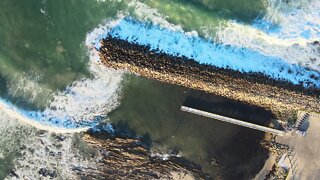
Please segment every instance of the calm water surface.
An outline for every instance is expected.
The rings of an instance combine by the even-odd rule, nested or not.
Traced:
[[[247,179],[251,177],[261,169],[268,153],[262,148],[259,143],[264,137],[264,133],[257,131],[190,114],[180,111],[181,104],[184,104],[187,97],[197,97],[202,96],[211,97],[211,102],[217,99],[217,103],[221,105],[227,101],[222,98],[211,96],[202,92],[190,90],[185,88],[162,83],[134,76],[130,76],[126,78],[123,90],[123,97],[121,104],[117,110],[110,114],[110,118],[112,122],[130,131],[135,132],[131,135],[139,135],[151,140],[151,149],[156,153],[177,153],[202,166],[204,171],[214,177],[221,177],[224,179],[232,179],[236,178],[243,179]],[[261,122],[267,116],[271,117],[269,113],[263,110],[259,115],[254,110],[247,106],[234,102],[234,104],[228,108],[228,113],[231,114],[239,110],[256,113],[256,123]],[[216,166],[214,162],[218,162],[219,166]]]

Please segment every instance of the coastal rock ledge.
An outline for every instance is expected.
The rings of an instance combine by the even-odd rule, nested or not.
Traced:
[[[101,133],[93,133],[88,132],[84,135],[83,139],[89,146],[97,151],[97,153],[91,155],[99,160],[96,167],[84,169],[73,169],[83,179],[135,179],[139,180],[158,179],[170,179],[174,180],[185,179],[212,179],[201,171],[201,167],[180,157],[169,157],[168,159],[164,160],[160,157],[152,155],[150,151],[141,140],[124,137],[118,137],[119,135],[114,136],[109,134]]]
[[[125,69],[132,73],[164,82],[170,83],[211,93],[250,104],[259,106],[272,111],[276,115],[279,120],[286,121],[300,110],[319,113],[320,111],[320,89],[314,88],[305,88],[300,85],[294,85],[285,81],[274,80],[262,74],[256,73],[242,73],[234,70],[218,68],[208,65],[200,64],[194,60],[183,57],[177,57],[169,55],[152,50],[148,47],[135,44],[108,36],[101,42],[100,55],[101,60],[106,66],[118,69]]]

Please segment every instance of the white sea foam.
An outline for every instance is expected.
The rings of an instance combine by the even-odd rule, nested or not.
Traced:
[[[319,73],[308,70],[295,64],[300,64],[305,58],[306,51],[310,55],[308,58],[315,59],[314,64],[316,64],[316,57],[318,52],[306,41],[297,38],[295,42],[288,41],[271,36],[250,26],[247,28],[243,25],[232,23],[223,31],[218,32],[216,40],[226,45],[232,45],[235,47],[230,47],[216,44],[205,40],[198,37],[197,33],[191,32],[184,32],[180,26],[173,25],[166,21],[156,10],[152,9],[145,5],[134,1],[129,5],[137,7],[136,13],[140,19],[144,19],[146,21],[151,20],[152,24],[125,18],[125,15],[121,15],[116,21],[112,21],[100,26],[97,30],[99,37],[94,39],[104,38],[109,35],[143,45],[148,45],[153,49],[177,56],[185,56],[197,60],[201,63],[210,64],[218,67],[229,68],[245,72],[260,72],[277,79],[282,79],[290,81],[295,84],[302,83],[306,86],[310,83],[318,87],[320,83],[309,76],[319,77]],[[246,41],[241,41],[240,36],[244,34]],[[246,38],[246,34],[252,34],[257,35]],[[100,44],[97,40],[95,48],[99,48]],[[304,48],[300,48],[300,46],[309,47],[309,52]],[[301,51],[305,54],[300,55]]]
[[[272,56],[280,58],[287,62],[291,64],[298,64],[315,70],[320,71],[320,54],[319,47],[312,45],[312,41],[307,40],[302,38],[286,39],[282,39],[278,37],[270,35],[262,31],[251,26],[240,24],[236,22],[230,21],[227,26],[218,31],[216,35],[216,41],[225,45],[229,45],[251,49],[259,52],[267,56]]]
[[[99,55],[96,49],[100,49],[100,40],[110,35],[127,41],[149,46],[153,49],[176,56],[185,56],[204,64],[209,64],[217,67],[228,68],[244,72],[260,72],[277,79],[287,80],[295,84],[303,82],[305,86],[312,85],[320,87],[320,82],[313,77],[319,78],[319,72],[308,70],[301,66],[306,66],[318,70],[319,52],[310,43],[315,37],[319,37],[319,25],[315,23],[319,17],[315,8],[311,9],[312,15],[317,17],[313,20],[306,12],[310,12],[310,9],[294,10],[296,19],[292,19],[293,25],[289,26],[285,20],[275,20],[275,16],[284,17],[292,12],[279,7],[277,13],[270,11],[264,20],[277,21],[281,28],[277,31],[267,31],[261,26],[256,25],[252,26],[240,24],[231,20],[228,26],[218,31],[215,40],[221,44],[200,38],[196,32],[184,32],[180,26],[171,24],[157,11],[137,1],[133,1],[128,5],[135,8],[134,12],[140,21],[133,20],[124,13],[120,13],[114,20],[107,20],[88,34],[85,43],[89,50],[90,61],[88,67],[95,78],[79,80],[67,87],[65,91],[56,93],[48,107],[42,112],[34,112],[21,110],[14,108],[17,113],[22,113],[23,116],[46,125],[64,128],[74,128],[91,127],[98,123],[100,118],[104,116],[118,105],[120,83],[122,79],[122,72],[107,68],[99,64]],[[296,35],[283,34],[290,28],[297,29],[300,33]],[[306,23],[296,21],[299,16],[303,17]],[[318,1],[311,1],[315,7],[319,7]],[[16,89],[24,91],[28,86],[22,86]],[[269,7],[273,7],[277,1],[272,0]],[[31,96],[37,96],[34,92]],[[305,30],[310,33],[305,34]]]
[[[8,94],[13,97],[23,98],[25,100],[30,103],[35,104],[41,106],[41,105],[45,105],[50,99],[53,92],[53,91],[46,86],[42,84],[41,84],[37,81],[38,77],[39,76],[32,76],[25,73],[21,74],[17,73],[11,77],[9,77],[10,81],[7,85],[8,90]]]
[[[52,100],[44,111],[31,111],[20,109],[6,100],[0,99],[0,108],[3,109],[13,117],[18,119],[25,123],[30,124],[38,128],[58,132],[77,132],[94,126],[111,111],[119,105],[120,90],[123,72],[105,67],[100,61],[98,52],[96,48],[99,44],[100,40],[107,31],[107,27],[103,27],[101,26],[88,33],[85,43],[89,51],[88,53],[89,59],[88,68],[94,78],[81,79],[68,86],[64,91],[54,94]],[[31,99],[34,99],[40,92],[36,83],[30,83],[34,81],[26,81],[22,80],[17,83],[18,87],[14,87],[13,96],[17,93],[26,95],[27,89],[28,91],[32,88]]]
[[[151,150],[151,157],[156,157],[161,159],[165,161],[165,160],[169,160],[172,157],[180,157],[182,156],[182,152],[180,151],[176,153],[170,152],[167,147],[163,147],[155,145],[154,145]]]
[[[65,91],[56,93],[53,98],[53,100],[43,112],[27,112],[30,118],[47,125],[52,125],[63,128],[72,128],[91,127],[97,124],[101,118],[106,116],[111,111],[119,105],[119,101],[120,92],[119,90],[123,72],[106,67],[100,63],[98,53],[95,49],[93,43],[98,39],[90,39],[93,33],[89,33],[86,46],[91,50],[89,54],[90,59],[88,68],[95,78],[83,79],[75,82],[71,85],[67,87]]]
[[[261,20],[275,24],[279,26],[276,30],[263,27],[269,33],[280,38],[294,39],[295,38],[302,38],[310,40],[314,40],[319,39],[320,35],[320,0],[293,0],[289,1],[277,0],[270,0],[266,2],[268,2],[267,15]]]
[[[118,24],[127,15],[123,12],[120,12],[116,18],[106,20],[91,31],[86,37],[85,44],[89,50],[88,54],[90,58],[89,64],[88,66],[94,77],[93,79],[85,79],[78,81],[67,87],[65,91],[56,93],[53,98],[53,100],[43,112],[23,112],[23,114],[30,118],[49,126],[53,125],[62,128],[68,128],[91,127],[97,124],[100,118],[105,116],[118,105],[119,95],[119,88],[123,72],[108,68],[100,64],[99,52],[96,50],[100,48],[100,41],[108,35],[110,30]],[[137,1],[132,1],[129,6],[135,7],[135,11],[140,18],[146,18],[156,22],[167,28],[174,29],[182,29],[178,26],[172,25],[166,21],[164,19],[157,11]]]
[[[10,152],[11,151],[18,151],[18,148],[16,148],[16,144],[18,147],[18,142],[21,137],[23,142],[24,135],[19,133],[19,132],[23,127],[23,125],[17,122],[17,120],[13,118],[6,112],[1,108],[0,109],[0,145],[1,143],[0,150],[0,154],[2,154],[2,158],[1,156],[0,159],[6,157]],[[30,129],[27,129],[23,130],[25,134],[27,134],[32,130]]]
[[[46,104],[50,98],[51,93],[52,95],[52,90],[48,87],[40,82],[40,77],[41,75],[33,73],[32,71],[28,72],[19,72],[14,66],[9,63],[6,62],[9,60],[4,59],[3,62],[1,58],[0,63],[0,68],[1,76],[3,76],[6,81],[1,82],[6,83],[1,86],[8,88],[7,89],[8,96],[15,98],[23,98],[25,102],[31,103],[37,106],[42,106]]]
[[[135,0],[134,0],[129,3],[129,6],[134,7],[134,12],[136,16],[139,20],[147,21],[151,21],[152,23],[157,24],[168,29],[173,30],[182,30],[182,27],[178,25],[174,25],[168,22],[162,14],[157,11],[157,9],[152,8],[145,4]]]
[[[123,13],[119,13],[116,18],[112,19],[106,19],[105,22],[100,24],[89,33],[87,35],[85,42],[86,46],[90,49],[89,54],[91,60],[95,61],[99,61],[99,55],[97,51],[101,46],[100,41],[108,36],[108,34],[111,28],[117,25],[125,16],[125,14]]]
[[[49,133],[41,134],[41,136],[33,133],[28,136],[34,141],[29,144],[25,144],[25,149],[20,152],[24,155],[20,157],[15,161],[14,168],[15,172],[20,178],[25,179],[39,179],[40,177],[43,179],[50,179],[50,176],[45,177],[39,173],[41,169],[46,171],[52,174],[51,176],[57,176],[58,178],[69,179],[78,179],[79,177],[73,169],[77,169],[81,171],[85,171],[85,169],[94,169],[97,165],[98,157],[93,158],[89,157],[85,157],[75,145],[72,134],[65,134],[57,138],[53,136]],[[61,140],[57,139],[61,137]]]
[[[20,177],[9,176],[5,179],[50,179],[39,174],[42,168],[48,172],[56,174],[58,178],[69,179],[78,179],[76,172],[72,170],[83,171],[87,169],[94,171],[96,164],[99,160],[99,156],[91,157],[85,156],[81,150],[75,146],[74,138],[75,134],[68,134],[84,131],[98,123],[100,118],[105,116],[119,104],[120,90],[123,73],[106,67],[99,62],[99,56],[94,46],[93,42],[99,42],[99,31],[97,36],[93,36],[95,30],[87,35],[86,44],[89,50],[89,58],[88,68],[94,78],[81,79],[73,83],[63,91],[53,94],[52,91],[36,82],[35,77],[23,76],[15,76],[13,83],[9,85],[9,92],[11,96],[23,96],[31,102],[38,98],[39,94],[52,95],[52,100],[44,111],[32,111],[19,108],[7,100],[0,99],[0,160],[12,158],[14,166],[13,171]],[[107,131],[113,132],[113,127],[109,124],[102,127]],[[63,133],[62,139],[56,138],[50,132],[59,133]],[[44,130],[49,132],[40,133],[39,129]],[[15,158],[11,155],[20,153]],[[77,144],[81,144],[81,140],[77,140]]]
[[[32,125],[34,127],[38,129],[60,133],[68,133],[79,132],[84,131],[88,129],[88,127],[76,128],[60,127],[48,125],[48,124],[39,122],[39,117],[42,117],[41,113],[39,112],[22,110],[11,104],[10,102],[0,99],[0,108],[1,112],[6,114],[6,116],[11,118],[15,120],[19,120],[22,124],[28,125]]]
[[[60,134],[56,135],[51,133],[39,130],[30,126],[21,124],[16,118],[9,115],[0,108],[0,155],[1,165],[5,162],[14,164],[12,169],[19,178],[10,175],[5,179],[50,179],[50,177],[45,177],[38,173],[41,169],[48,170],[48,172],[55,173],[60,180],[60,178],[67,179],[78,179],[76,172],[71,170],[75,168],[82,169],[93,169],[98,166],[96,164],[100,157],[99,156],[91,157],[84,155],[83,150],[79,149],[82,140],[76,139],[74,134]]]
[[[92,126],[96,124],[100,118],[105,116],[112,110],[119,105],[119,96],[120,94],[119,89],[122,78],[122,72],[108,68],[100,64],[96,59],[90,61],[90,66],[89,68],[95,77],[92,79],[84,79],[80,81],[76,81],[63,92],[60,92],[54,96],[54,100],[50,104],[48,108],[46,108],[42,114],[45,118],[41,119],[41,122],[54,124],[58,126],[62,125],[62,127],[87,126]]]
[[[320,82],[312,77],[318,77],[319,79],[320,74],[314,71],[308,70],[300,66],[291,64],[281,58],[273,56],[268,56],[258,51],[235,46],[227,46],[219,44],[200,38],[196,35],[191,35],[178,29],[174,30],[164,28],[158,25],[137,21],[131,18],[124,18],[113,27],[108,34],[114,37],[126,40],[135,43],[148,46],[153,50],[162,52],[176,56],[183,56],[194,59],[199,62],[205,64],[209,64],[218,67],[225,68],[229,68],[243,72],[257,72],[262,73],[276,79],[280,79],[289,81],[295,84],[303,83],[307,88],[310,84],[320,88]]]
[[[228,25],[220,28],[216,35],[216,41],[227,45],[230,45],[248,48],[260,52],[265,55],[278,57],[289,63],[302,65],[315,70],[320,71],[320,52],[319,47],[312,45],[313,41],[319,40],[320,36],[320,1],[316,0],[305,1],[303,0],[287,1],[285,2],[281,0],[269,0],[268,3],[267,13],[265,17],[258,20],[254,25],[246,25],[233,21],[229,21]]]

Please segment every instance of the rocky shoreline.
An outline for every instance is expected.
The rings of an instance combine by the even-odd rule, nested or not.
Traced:
[[[92,169],[84,169],[77,171],[77,169],[73,170],[81,177],[88,179],[162,179],[171,179],[175,180],[184,179],[210,179],[210,177],[206,175],[201,171],[201,167],[180,157],[170,157],[164,161],[161,157],[153,156],[149,149],[141,140],[132,138],[125,137],[115,134],[111,134],[105,131],[101,132],[92,132],[88,131],[83,137],[83,140],[92,148],[96,150],[96,154],[91,155],[100,160],[99,161],[96,167],[92,167]]]
[[[233,70],[217,68],[207,65],[203,65],[193,60],[182,57],[176,57],[161,53],[151,50],[147,47],[127,42],[123,40],[108,37],[101,42],[100,55],[102,61],[106,66],[118,69],[125,69],[132,73],[164,82],[183,86],[211,93],[250,104],[259,106],[272,111],[280,120],[286,121],[294,117],[297,111],[301,110],[320,113],[320,89],[312,88],[305,89],[301,86],[292,84],[288,82],[274,80],[261,74],[253,73],[241,73]]]
[[[160,179],[171,179],[175,180],[184,179],[212,179],[206,174],[202,172],[201,166],[194,163],[184,158],[173,155],[168,156],[164,159],[160,156],[154,155],[149,146],[142,138],[133,137],[121,131],[120,127],[115,127],[115,132],[109,132],[102,127],[105,125],[100,125],[85,132],[74,134],[58,134],[43,130],[36,131],[35,137],[36,147],[23,147],[20,158],[25,161],[12,166],[7,172],[7,179],[84,179],[88,180],[95,179],[135,179],[139,180]],[[48,160],[39,160],[37,156],[44,157]]]
[[[270,153],[274,156],[275,156],[275,161],[273,165],[271,170],[267,173],[265,178],[268,179],[278,179],[285,180],[288,174],[288,170],[282,167],[277,163],[275,162],[279,162],[280,158],[286,153],[288,152],[289,148],[289,146],[284,144],[277,143],[276,141],[270,140],[265,140],[261,142],[261,144],[262,146],[269,150]]]

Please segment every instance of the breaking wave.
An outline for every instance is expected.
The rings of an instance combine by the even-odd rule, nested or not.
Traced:
[[[319,39],[320,35],[320,1],[316,0],[293,0],[289,1],[279,0],[268,0],[267,13],[262,19],[257,21],[257,27],[263,30],[269,34],[283,39],[299,39],[314,40]]]
[[[94,29],[93,32],[87,34],[86,45],[89,50],[89,61],[88,68],[94,77],[92,78],[82,79],[73,83],[69,86],[63,92],[59,92],[53,95],[53,99],[43,111],[36,111],[26,110],[19,108],[7,100],[0,99],[0,108],[7,112],[10,116],[37,127],[42,129],[59,132],[75,132],[85,130],[98,124],[102,118],[105,118],[108,113],[113,110],[119,105],[120,89],[123,72],[108,68],[100,63],[99,56],[94,46],[94,42],[99,42],[98,36],[94,35],[96,33],[101,33]],[[36,89],[33,89],[34,93],[31,95],[37,94]],[[17,91],[23,90],[20,85]],[[36,85],[32,84],[32,87],[37,87]]]
[[[242,72],[255,73],[262,73],[272,78],[289,81],[294,84],[302,84],[306,87],[314,86],[319,88],[320,84],[319,80],[320,76],[319,72],[306,68],[297,64],[292,64],[283,58],[272,55],[267,55],[256,50],[243,47],[222,44],[200,38],[197,34],[193,33],[184,32],[177,28],[177,30],[168,29],[159,25],[146,22],[141,22],[129,17],[125,17],[117,21],[116,25],[113,26],[111,30],[104,34],[103,37],[106,37],[107,35],[141,45],[147,46],[156,51],[165,53],[176,56],[184,56],[188,58],[193,59],[203,64],[207,64],[222,68],[228,68]]]
[[[0,141],[1,146],[0,151],[0,164],[1,168],[7,168],[11,172],[5,179],[11,180],[14,179],[51,179],[55,178],[62,179],[78,179],[77,171],[83,171],[97,166],[97,163],[101,157],[97,152],[97,156],[93,157],[84,154],[84,150],[80,148],[82,141],[76,134],[57,134],[39,130],[29,126],[25,126],[5,112],[1,108],[0,110],[1,117],[0,120]],[[6,169],[1,169],[3,173]],[[4,175],[1,173],[0,177]],[[5,164],[5,167],[1,166]]]
[[[267,14],[262,18],[258,19],[251,25],[246,25],[233,21],[229,21],[227,27],[221,27],[219,31],[217,32],[215,40],[220,43],[227,45],[231,45],[251,49],[259,52],[267,56],[274,56],[282,59],[291,64],[297,64],[320,72],[320,46],[315,42],[320,40],[320,1],[315,0],[305,1],[293,1],[271,0],[268,3]]]
[[[176,56],[184,56],[202,63],[222,68],[228,68],[243,72],[262,73],[272,78],[289,81],[294,84],[301,84],[306,87],[315,87],[320,88],[320,49],[319,44],[314,43],[320,36],[320,5],[319,1],[311,0],[307,6],[301,1],[293,1],[285,2],[281,0],[269,0],[267,14],[251,25],[247,25],[231,20],[225,25],[218,27],[218,31],[208,37],[215,37],[211,40],[199,37],[197,31],[186,32],[178,25],[174,25],[165,20],[157,11],[137,1],[133,1],[127,5],[136,8],[135,13],[139,20],[123,14],[100,25],[87,35],[85,43],[89,51],[89,62],[88,67],[94,78],[81,79],[68,86],[65,91],[59,92],[53,95],[51,91],[46,89],[42,94],[49,96],[53,99],[43,111],[31,111],[20,109],[8,101],[0,99],[0,107],[5,108],[20,119],[38,126],[44,126],[68,129],[93,127],[112,110],[118,106],[120,94],[120,85],[123,73],[106,67],[100,64],[98,51],[101,39],[110,36],[149,47],[154,50]],[[35,83],[28,86],[28,81],[21,80],[27,85],[15,87],[10,87],[12,92],[28,96],[30,100],[39,99],[36,88],[30,93],[30,88],[37,87]]]

